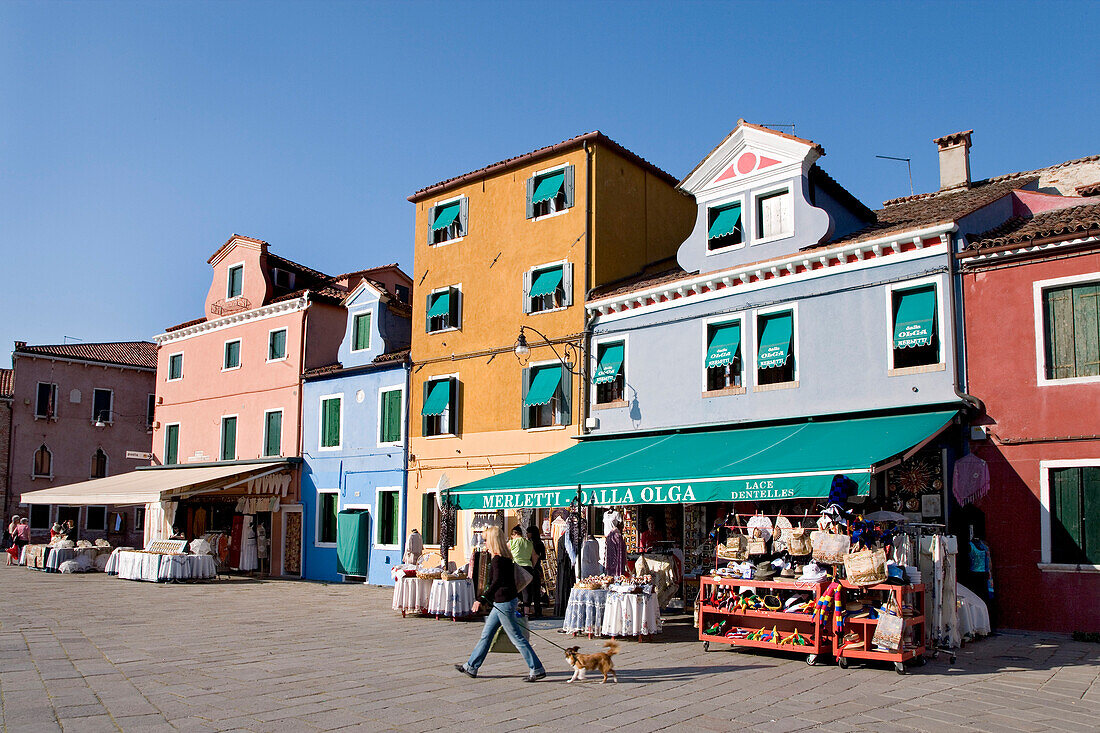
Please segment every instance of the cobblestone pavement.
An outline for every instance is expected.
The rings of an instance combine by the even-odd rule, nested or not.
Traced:
[[[401,617],[389,610],[390,591],[362,586],[235,580],[199,585],[157,585],[124,581],[102,575],[64,576],[0,566],[0,708],[5,732],[24,733],[43,731],[252,731],[502,729],[656,730],[661,729],[792,731],[809,729],[895,731],[1100,731],[1100,646],[1034,634],[1002,634],[965,647],[952,665],[944,655],[903,677],[888,667],[807,666],[803,658],[719,649],[704,653],[688,622],[670,623],[658,644],[625,643],[617,660],[620,684],[565,684],[569,672],[560,651],[536,636],[533,644],[551,674],[535,685],[520,682],[525,670],[518,655],[491,654],[476,681],[457,674],[450,665],[466,658],[481,624]],[[559,644],[567,639],[544,621],[535,630]],[[577,640],[583,649],[597,649],[599,641]]]

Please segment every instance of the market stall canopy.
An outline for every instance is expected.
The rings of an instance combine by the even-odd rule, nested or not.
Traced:
[[[868,494],[871,475],[879,465],[922,446],[951,424],[956,411],[806,422],[793,424],[585,440],[559,453],[512,470],[451,489],[447,495],[461,509],[543,508],[568,506],[580,486],[583,500],[600,506],[728,501],[819,498],[828,496],[833,474],[845,474],[857,483],[860,495]]]
[[[200,493],[204,490],[213,490],[241,482],[272,471],[289,467],[285,461],[260,463],[192,466],[179,465],[138,470],[94,480],[23,493],[19,502],[29,504],[92,505],[132,505],[158,502],[183,493]]]

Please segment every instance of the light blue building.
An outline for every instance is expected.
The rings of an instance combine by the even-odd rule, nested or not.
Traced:
[[[303,508],[304,579],[324,581],[361,580],[374,584],[392,585],[391,567],[401,562],[405,533],[404,513],[407,486],[410,307],[379,283],[365,278],[344,300],[348,321],[337,363],[306,372],[302,397],[303,468],[301,492]]]

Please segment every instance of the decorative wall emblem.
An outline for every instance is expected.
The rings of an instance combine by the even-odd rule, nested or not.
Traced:
[[[713,181],[716,183],[736,177],[741,176],[779,164],[781,161],[770,157],[756,154],[750,151],[745,151],[739,155],[735,161]]]

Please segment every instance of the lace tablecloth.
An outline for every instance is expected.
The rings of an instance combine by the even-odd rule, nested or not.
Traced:
[[[432,581],[428,606],[428,613],[432,615],[452,617],[464,617],[470,615],[474,599],[473,584],[469,579],[457,580],[446,580],[441,579]]]
[[[23,549],[21,556],[20,563],[30,568],[41,569],[45,569],[48,556],[53,548],[43,544],[27,544]]]
[[[216,572],[213,556],[207,555],[174,555],[129,551],[117,551],[112,554],[105,572],[115,572],[119,578],[152,582],[194,580],[215,578]]]
[[[418,612],[423,612],[427,611],[433,581],[414,577],[398,578],[395,583],[392,607],[394,611],[401,611],[403,616],[407,611]]]
[[[109,548],[93,547],[88,548],[54,548],[46,559],[45,568],[50,571],[57,572],[61,564],[66,561],[74,559],[79,555],[86,555],[92,560],[92,569],[95,570],[95,560],[101,554],[110,551]]]
[[[612,592],[607,594],[602,624],[602,635],[614,637],[619,636],[645,636],[662,632],[662,624],[659,613],[657,597],[653,594]]]
[[[563,630],[571,633],[600,634],[603,624],[608,591],[604,589],[584,589],[572,588],[570,595],[563,624]]]

